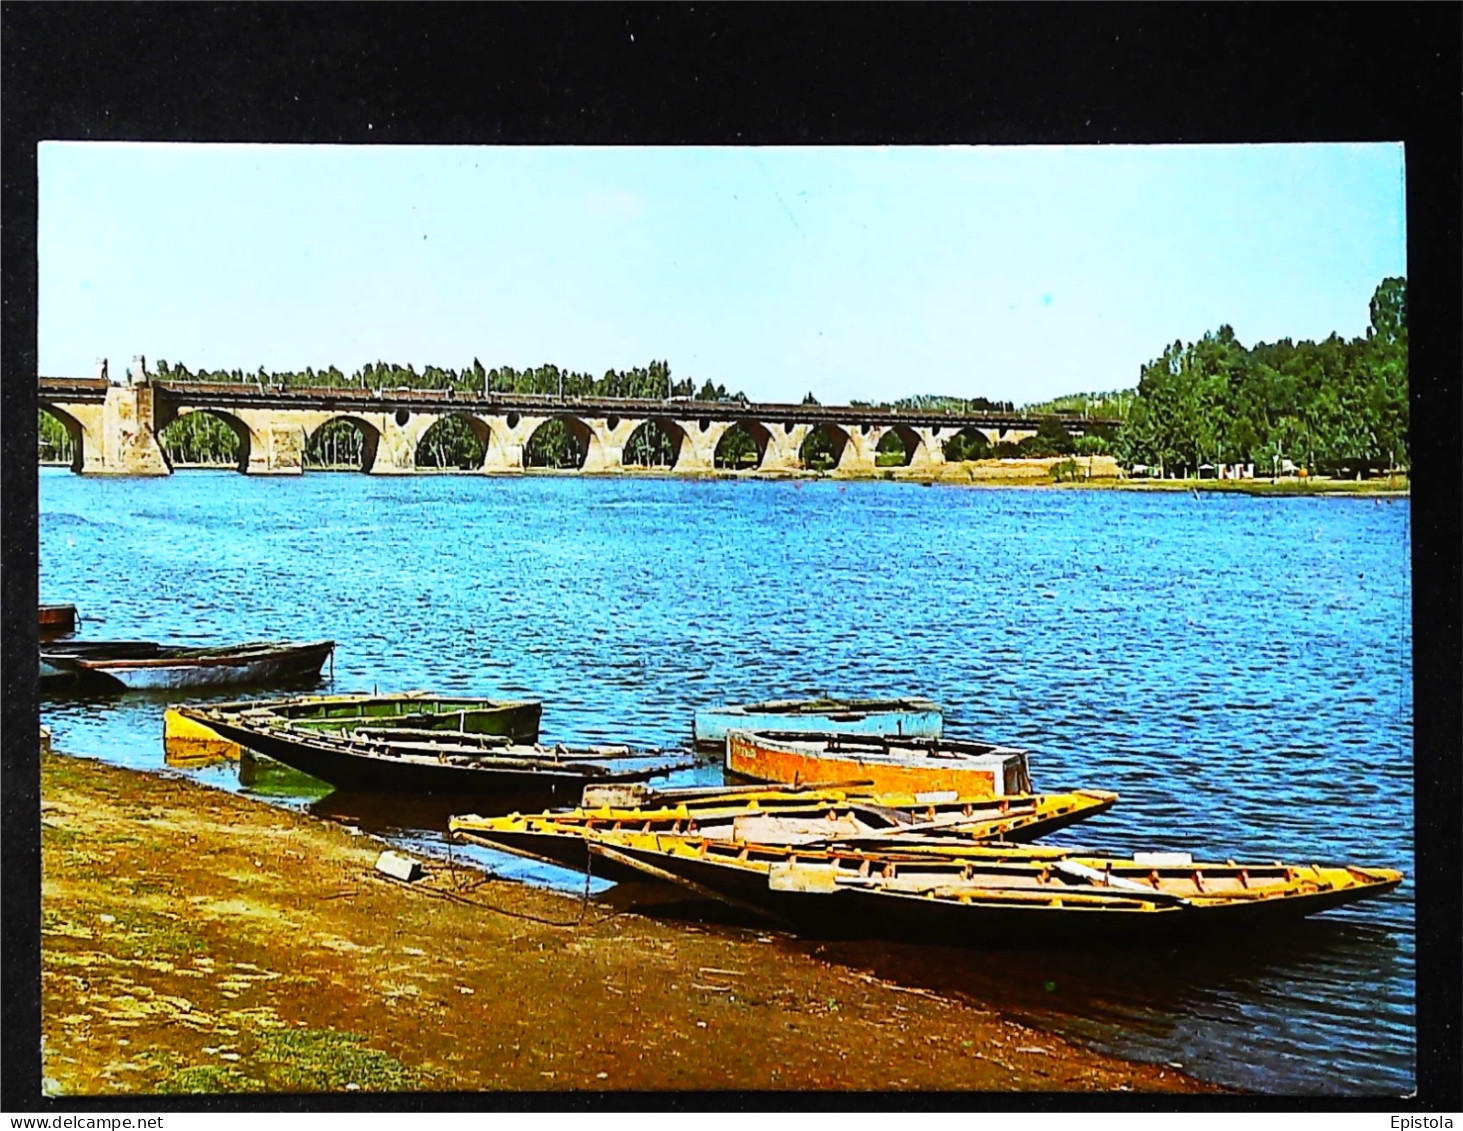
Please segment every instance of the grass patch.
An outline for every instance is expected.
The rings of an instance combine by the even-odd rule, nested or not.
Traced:
[[[219,1093],[263,1090],[262,1082],[245,1076],[235,1068],[215,1065],[196,1065],[173,1072],[158,1086],[157,1091],[162,1094],[215,1094]]]
[[[252,1033],[236,1050],[241,1054],[238,1062],[197,1064],[179,1068],[174,1055],[158,1049],[144,1058],[166,1076],[155,1090],[162,1094],[220,1094],[224,1093],[377,1092],[417,1090],[423,1086],[424,1075],[407,1068],[386,1053],[365,1046],[366,1037],[356,1033],[322,1029],[285,1029]]]
[[[115,952],[118,957],[133,959],[175,958],[207,953],[211,948],[207,939],[195,933],[179,922],[161,914],[135,911],[121,911],[111,929],[122,928],[126,933],[115,940]]]
[[[386,1053],[365,1046],[365,1036],[356,1033],[317,1029],[290,1029],[261,1034],[252,1059],[256,1069],[269,1064],[268,1082],[271,1090],[290,1091],[343,1091],[352,1083],[363,1091],[399,1091],[421,1087],[422,1075],[406,1067]]]

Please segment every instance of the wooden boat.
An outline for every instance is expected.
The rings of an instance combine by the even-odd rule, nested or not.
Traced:
[[[589,787],[579,808],[531,815],[515,814],[498,817],[454,815],[447,826],[456,837],[583,871],[588,863],[587,835],[631,830],[642,834],[693,835],[713,840],[755,844],[926,845],[961,846],[994,839],[1025,841],[1107,811],[1118,799],[1115,793],[1092,790],[1064,794],[993,799],[917,798],[912,795],[877,795],[851,788],[651,791],[648,804],[623,807],[613,803],[595,804],[595,795],[621,791]],[[606,878],[626,878],[625,870],[602,866],[595,870]]]
[[[394,694],[350,693],[293,697],[273,700],[253,700],[217,705],[211,711],[313,732],[340,734],[375,729],[442,731],[473,735],[504,736],[514,741],[532,743],[539,737],[542,703],[532,700],[503,700],[474,697],[439,696],[422,690]]]
[[[675,753],[639,753],[622,746],[563,747],[515,743],[513,733],[494,733],[484,728],[521,729],[530,718],[536,733],[540,703],[476,700],[402,699],[399,714],[333,714],[345,704],[331,703],[318,712],[292,715],[275,705],[261,709],[235,704],[238,709],[184,708],[177,713],[225,739],[341,788],[479,794],[551,788],[576,790],[593,781],[638,781],[694,765],[691,755]],[[380,699],[355,707],[385,705]],[[424,719],[426,726],[409,725]]]
[[[143,641],[67,641],[42,643],[40,650],[40,686],[44,691],[72,687],[82,682],[81,670],[69,661],[87,659],[102,660],[153,657],[158,655],[163,646],[155,642]]]
[[[53,604],[40,604],[38,608],[38,621],[40,640],[50,640],[74,633],[77,619],[77,609],[74,604],[57,603]]]
[[[727,733],[725,767],[729,774],[748,779],[796,784],[811,781],[867,780],[877,792],[917,792],[948,789],[963,797],[997,797],[1032,793],[1026,751],[988,743],[934,738],[733,730]]]
[[[237,702],[217,705],[211,710],[239,718],[250,725],[291,726],[310,732],[344,734],[364,728],[368,732],[389,728],[394,732],[419,731],[428,732],[451,731],[477,735],[499,735],[520,743],[537,741],[542,705],[535,701],[507,701],[473,698],[435,696],[424,691],[389,695],[357,693]],[[239,761],[243,747],[214,730],[197,707],[170,708],[164,715],[164,758],[171,763],[186,764],[223,759]]]
[[[693,722],[693,736],[696,746],[703,749],[720,749],[731,729],[828,732],[873,735],[905,735],[937,737],[942,733],[943,708],[926,698],[824,698],[800,700],[777,700],[741,705],[727,706],[696,712]]]
[[[756,845],[696,836],[595,831],[586,837],[590,851],[604,862],[673,882],[795,929],[860,936],[933,939],[965,945],[1086,940],[1101,936],[1198,935],[1253,928],[1299,918],[1394,890],[1404,876],[1392,869],[1195,862],[1188,853],[1135,853],[1131,858],[1031,846],[967,846],[910,850],[897,847]]]
[[[317,677],[335,647],[331,640],[298,644],[290,642],[255,642],[231,646],[176,646],[145,642],[90,642],[61,645],[43,645],[40,656],[43,684],[56,687],[68,673],[75,688],[100,691],[141,690],[175,690],[258,684]]]

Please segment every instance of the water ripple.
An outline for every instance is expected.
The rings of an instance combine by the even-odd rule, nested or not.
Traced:
[[[545,737],[558,741],[617,740],[661,748],[685,743],[693,710],[727,700],[833,692],[933,696],[947,705],[949,731],[1028,745],[1039,787],[1111,787],[1123,798],[1109,814],[1051,839],[1096,848],[1164,847],[1226,856],[1386,864],[1412,872],[1412,695],[1408,505],[1343,499],[1291,500],[1015,490],[915,490],[891,483],[759,482],[312,475],[288,483],[198,471],[159,481],[104,481],[42,471],[42,599],[79,603],[86,635],[177,639],[335,638],[337,689],[416,689],[543,698]],[[977,952],[850,943],[850,960],[964,992],[1117,1053],[1181,1063],[1209,1080],[1278,1092],[1399,1094],[1413,1087],[1413,890],[1410,880],[1391,896],[1234,948],[1103,953]],[[148,769],[161,766],[159,699],[61,701],[46,710],[60,748]],[[572,876],[493,859],[491,865],[573,890]],[[401,834],[444,851],[435,823]],[[198,776],[237,790],[237,777],[216,768]],[[407,815],[370,817],[411,830]],[[280,803],[331,806],[303,794]]]

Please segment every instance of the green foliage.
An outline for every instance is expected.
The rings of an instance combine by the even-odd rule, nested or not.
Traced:
[[[352,420],[345,418],[336,418],[317,429],[308,439],[303,454],[305,468],[316,469],[349,469],[362,470],[365,466],[365,437],[360,427]]]
[[[1034,436],[1026,437],[1016,445],[1024,458],[1045,458],[1060,455],[1069,455],[1075,451],[1075,442],[1066,428],[1060,421],[1053,418],[1048,418],[1041,421]]]
[[[1125,460],[1163,467],[1167,471],[1192,472],[1204,463],[1251,463],[1268,470],[1284,458],[1306,467],[1348,463],[1404,464],[1407,458],[1408,400],[1406,285],[1402,278],[1385,279],[1371,300],[1371,325],[1366,336],[1348,341],[1334,334],[1322,342],[1284,340],[1244,349],[1227,325],[1193,343],[1175,342],[1143,368],[1137,394],[1114,452]]]
[[[486,458],[486,443],[463,416],[448,416],[433,424],[422,437],[416,450],[415,466],[428,468],[470,470],[482,467]]]
[[[74,443],[68,430],[61,420],[43,410],[38,410],[38,425],[37,429],[39,458],[42,462],[72,464],[76,454]]]
[[[1034,414],[1051,413],[1076,413],[1093,420],[1124,421],[1138,396],[1137,390],[1122,390],[1113,392],[1068,394],[1048,401],[1026,405],[1023,410]]]
[[[670,467],[674,465],[677,454],[677,445],[662,425],[655,421],[647,421],[636,429],[627,441],[622,456],[623,462],[628,466],[653,467]]]
[[[718,443],[714,457],[714,466],[738,469],[755,467],[760,459],[759,445],[746,427],[739,423],[729,428]]]
[[[904,410],[934,412],[948,411],[961,413],[987,411],[998,412],[1014,412],[1014,403],[1009,401],[993,401],[983,397],[967,398],[928,394],[907,397],[878,406]],[[850,402],[857,405],[861,402]]]
[[[211,413],[199,411],[187,414],[172,422],[158,434],[158,438],[170,463],[174,465],[237,466],[241,459],[241,442],[238,432],[223,419]]]
[[[1081,476],[1082,466],[1074,459],[1068,458],[1055,463],[1051,468],[1051,475],[1056,482],[1070,481],[1074,482]]]
[[[962,430],[944,444],[945,459],[952,461],[965,461],[991,458],[994,448],[985,435],[977,430],[970,428]]]
[[[706,382],[698,393],[691,379],[675,380],[668,362],[660,359],[629,370],[607,370],[601,378],[549,364],[522,370],[509,366],[486,369],[476,357],[471,364],[459,370],[429,364],[419,374],[411,364],[369,362],[348,376],[333,365],[319,372],[308,366],[304,371],[268,372],[261,366],[256,373],[246,374],[241,370],[202,370],[195,372],[161,358],[154,367],[158,381],[245,384],[286,389],[335,388],[452,390],[462,395],[507,394],[576,397],[614,397],[664,400],[669,397],[707,400],[728,399],[726,387]],[[729,398],[746,400],[741,393]]]
[[[907,466],[910,462],[913,454],[906,445],[904,437],[897,430],[892,428],[881,437],[876,447],[875,456],[875,467]]]
[[[553,418],[538,428],[525,447],[525,462],[530,467],[570,469],[582,466],[586,453],[585,446],[565,419]]]
[[[838,454],[835,450],[835,444],[825,425],[812,429],[801,445],[799,457],[805,468],[817,471],[827,471],[838,463]]]

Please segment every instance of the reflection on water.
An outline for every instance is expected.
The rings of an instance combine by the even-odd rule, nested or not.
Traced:
[[[1038,788],[1108,787],[1122,796],[1110,813],[1052,836],[1062,845],[1412,868],[1412,718],[1408,503],[1365,499],[1271,499],[1020,490],[914,490],[903,485],[547,478],[306,476],[292,481],[200,472],[154,481],[92,479],[42,472],[42,599],[80,605],[82,637],[202,641],[331,637],[338,642],[332,691],[410,690],[543,699],[546,741],[676,747],[688,742],[693,710],[725,702],[810,694],[928,695],[945,703],[949,733],[1027,745]],[[1340,910],[1291,932],[1196,949],[1032,952],[793,940],[894,980],[965,994],[1119,1053],[1181,1063],[1209,1080],[1279,1092],[1405,1093],[1414,1085],[1412,882],[1384,899]],[[258,760],[168,770],[315,814],[437,856],[460,853],[497,873],[580,893],[584,877],[504,853],[447,844],[450,810],[533,811],[575,798],[383,799],[344,794]],[[162,771],[162,698],[134,695],[56,699],[42,709],[59,750]],[[708,764],[676,775],[677,783],[717,781],[720,769]],[[676,904],[642,896],[638,905],[668,916]],[[635,895],[594,881],[601,902]]]

